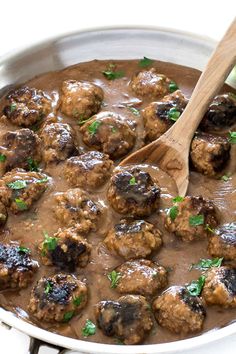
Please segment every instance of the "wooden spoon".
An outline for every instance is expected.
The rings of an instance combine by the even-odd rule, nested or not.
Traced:
[[[164,134],[156,140],[127,157],[119,164],[122,166],[129,164],[143,163],[156,165],[166,172],[175,180],[178,189],[179,195],[184,196],[187,190],[189,181],[189,151],[192,138],[198,126],[210,103],[223,84],[236,62],[236,17],[233,22],[216,48],[200,78],[193,92],[190,100],[186,108],[176,123]]]

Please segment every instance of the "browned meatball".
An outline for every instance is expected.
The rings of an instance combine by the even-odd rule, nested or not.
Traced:
[[[152,251],[159,249],[162,243],[161,232],[150,223],[143,220],[123,219],[110,230],[104,241],[104,242],[109,250],[116,253],[127,260],[133,258],[133,259],[143,257],[150,255]]]
[[[213,101],[210,105],[200,125],[201,129],[208,132],[216,132],[224,130],[229,130],[236,122],[236,95],[232,93],[227,93],[220,95],[216,96]]]
[[[211,268],[207,273],[204,287],[202,292],[202,296],[208,305],[219,305],[225,307],[236,307],[236,268],[232,268],[225,266],[215,268]]]
[[[156,210],[157,210],[159,202],[160,194],[160,189],[155,183],[152,179],[149,173],[142,170],[138,167],[130,167],[132,168],[119,170],[115,172],[110,181],[107,194],[108,200],[111,205],[118,213],[127,215],[138,216],[142,216],[149,215]]]
[[[146,135],[146,140],[151,141],[155,140],[167,131],[171,126],[179,117],[182,113],[186,106],[188,101],[187,99],[179,89],[173,93],[164,97],[164,98],[156,102],[152,102],[146,107],[142,110],[142,114]]]
[[[222,257],[226,260],[236,260],[236,222],[232,223],[229,223],[222,226],[216,229],[210,236],[208,246],[208,250],[209,254],[213,257]]]
[[[33,88],[25,87],[21,87],[21,88],[10,91],[6,97],[7,105],[4,107],[3,112],[10,121],[14,124],[18,126],[28,127],[31,126],[40,120],[50,112],[51,108],[51,101],[50,97],[40,90]]]
[[[202,133],[197,133],[193,139],[191,144],[190,153],[191,160],[193,165],[197,171],[206,175],[210,176],[214,176],[221,171],[226,165],[229,160],[230,156],[230,149],[231,145],[226,137],[216,136],[208,134]]]
[[[8,216],[7,210],[5,206],[1,201],[0,203],[0,227],[5,225],[7,220]]]
[[[143,341],[153,327],[153,318],[148,304],[146,300],[143,296],[127,295],[121,297],[115,301],[102,301],[97,304],[95,308],[95,314],[98,326],[106,336],[114,336],[124,342],[124,344],[137,344]]]
[[[42,157],[45,163],[57,162],[62,161],[66,159],[74,153],[76,152],[75,139],[75,135],[73,129],[68,124],[58,123],[51,123],[44,126],[40,132],[40,137],[42,141],[42,147],[43,145],[42,153]]]
[[[42,194],[46,189],[48,185],[48,178],[45,174],[37,172],[27,172],[22,169],[15,169],[7,173],[6,173],[2,179],[0,179],[0,200],[5,206],[9,207],[12,212],[16,214],[24,211],[28,210],[35,201],[39,199]]]
[[[14,168],[18,167],[26,169],[30,169],[29,162],[33,159],[36,163],[40,161],[40,140],[36,134],[32,130],[28,129],[21,129],[16,131],[10,131],[6,133],[2,136],[2,146],[0,146],[0,154],[4,157],[4,161],[0,162],[0,167],[2,174]]]
[[[67,322],[84,308],[87,302],[88,292],[86,284],[75,277],[71,275],[58,274],[48,278],[44,277],[39,280],[31,292],[31,296],[28,308],[31,313],[39,320],[42,320],[46,322]]]
[[[82,121],[88,118],[99,111],[104,96],[103,91],[100,87],[92,83],[73,80],[63,81],[62,87],[61,106],[61,111],[68,116],[73,118],[77,118],[78,120]]]
[[[38,268],[38,263],[31,258],[29,249],[18,245],[14,244],[9,245],[0,243],[0,291],[6,289],[17,289],[26,288],[31,281],[34,275]]]
[[[97,228],[97,224],[101,215],[101,208],[99,204],[90,199],[89,195],[85,192],[78,188],[70,189],[63,193],[58,193],[56,196],[56,201],[55,214],[56,218],[60,221],[62,225],[68,226],[72,226],[76,227],[77,231],[82,232],[88,232],[91,230],[95,231]]]
[[[208,227],[215,228],[218,224],[218,214],[216,209],[214,205],[211,201],[207,200],[200,196],[186,196],[182,201],[174,203],[174,206],[169,210],[165,220],[165,226],[168,231],[173,232],[184,241],[189,241],[196,240],[202,237],[206,237],[208,234]]]
[[[157,321],[160,326],[166,328],[172,332],[179,334],[186,334],[200,331],[202,328],[206,313],[202,302],[200,298],[196,296],[191,296],[185,288],[180,286],[172,286],[162,293],[162,295],[155,299],[153,303],[153,311]]]
[[[113,162],[109,158],[109,156],[97,151],[91,151],[78,156],[74,156],[67,160],[65,168],[65,176],[68,182],[74,187],[82,187],[86,189],[92,189],[101,187],[110,176],[113,168]]]
[[[167,285],[167,272],[164,267],[161,266],[155,262],[149,260],[143,259],[128,261],[119,266],[115,270],[119,277],[116,286],[116,290],[121,293],[135,294],[139,294],[145,296],[152,296],[160,289]]]
[[[47,234],[45,234],[45,238],[43,242],[39,246],[40,254],[41,252],[42,263],[46,265],[54,265],[63,270],[67,270],[71,272],[75,270],[77,266],[81,267],[85,267],[88,263],[91,250],[91,245],[82,237],[78,233],[74,228],[69,228],[64,230],[60,229],[51,237]]]
[[[83,142],[88,146],[93,149],[101,151],[104,153],[109,155],[111,159],[116,159],[121,157],[128,153],[133,147],[135,142],[136,136],[129,122],[124,120],[120,115],[110,112],[102,112],[95,116],[81,127],[80,130],[83,136]]]
[[[152,98],[159,98],[164,96],[170,93],[170,85],[172,81],[167,77],[164,75],[158,73],[157,69],[153,68],[149,69],[151,70],[145,70],[141,71],[135,75],[132,79],[130,83],[130,86],[133,92],[138,96],[144,96]]]

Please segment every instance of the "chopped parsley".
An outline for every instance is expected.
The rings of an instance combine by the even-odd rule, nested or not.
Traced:
[[[64,322],[69,322],[71,320],[75,313],[73,312],[75,311],[69,311],[65,313],[63,318]]]
[[[222,258],[204,259],[200,259],[200,261],[198,263],[194,264],[191,265],[190,270],[193,269],[206,270],[213,267],[220,267],[222,263],[223,259],[223,256]]]
[[[129,181],[129,185],[135,185],[136,184],[136,180],[134,176],[132,177],[131,177]]]
[[[17,198],[16,197],[15,202],[19,210],[23,211],[28,209],[28,207],[26,203],[21,199]]]
[[[50,281],[47,281],[46,284],[44,291],[45,294],[48,294],[52,291],[53,287]]]
[[[184,197],[180,196],[175,196],[177,197],[173,198],[173,202],[175,203],[178,202],[176,203],[181,202],[184,200]]]
[[[205,283],[205,278],[207,278],[203,275],[201,275],[197,280],[193,280],[191,283],[186,286],[188,293],[192,296],[199,296]]]
[[[177,84],[173,81],[169,84],[169,89],[170,93],[173,93],[174,92],[179,88]]]
[[[96,326],[91,320],[87,319],[85,325],[82,329],[82,335],[85,337],[87,337],[95,334],[96,332]]]
[[[121,273],[117,272],[114,270],[111,272],[110,272],[107,276],[111,283],[110,287],[112,288],[116,288],[118,284],[119,280],[121,277]]]
[[[108,68],[107,69],[107,70],[102,71],[102,74],[109,80],[113,80],[121,78],[125,76],[125,75],[124,71],[117,71],[115,70],[116,66],[115,64],[109,64]]]
[[[49,251],[54,251],[57,246],[58,239],[55,237],[50,237],[47,232],[44,232],[44,236],[45,238],[43,243],[42,254],[44,257],[46,254],[47,249]]]
[[[30,249],[23,246],[19,246],[18,249],[19,252],[27,254],[30,253]]]
[[[102,123],[102,122],[96,120],[92,122],[88,127],[88,132],[92,135],[96,134],[98,129]]]
[[[181,114],[174,106],[173,108],[171,108],[168,112],[168,117],[170,120],[177,121]]]
[[[229,132],[229,142],[232,144],[236,144],[236,131],[234,132]]]
[[[35,182],[40,184],[48,182],[48,178],[46,176],[45,178],[37,180],[37,182]]]
[[[200,214],[198,215],[194,215],[189,217],[189,225],[192,226],[196,226],[203,225],[204,223],[204,215]]]
[[[81,120],[80,119],[77,123],[78,125],[82,125],[89,121],[91,118],[90,116],[89,118]]]
[[[132,112],[135,116],[139,116],[140,114],[140,112],[137,108],[133,107],[127,106],[128,110],[130,110],[130,112]]]
[[[177,216],[179,211],[177,206],[172,206],[169,210],[169,211],[168,213],[172,221],[173,221],[175,220]]]
[[[0,162],[5,162],[6,158],[6,155],[0,153]]]
[[[33,171],[38,172],[39,168],[38,167],[38,162],[34,160],[33,160],[31,157],[27,159],[28,167],[30,171]]]
[[[7,185],[10,189],[17,190],[24,189],[27,185],[27,181],[23,180],[17,180],[15,181],[7,184]]]
[[[230,175],[227,174],[222,176],[221,177],[220,179],[224,181],[225,182],[226,182],[230,179]]]
[[[140,67],[146,67],[150,66],[153,62],[153,60],[148,58],[144,56],[143,59],[140,60],[138,64],[139,64]]]
[[[10,113],[12,113],[16,110],[17,106],[16,103],[12,103],[10,106]]]
[[[205,226],[205,230],[210,232],[213,233],[216,231],[208,225],[210,224],[206,224]]]
[[[82,303],[83,299],[83,295],[79,295],[81,296],[78,296],[74,298],[73,299],[73,304],[76,306],[78,306]]]
[[[116,127],[112,126],[111,127],[111,131],[112,133],[116,133],[117,131]]]

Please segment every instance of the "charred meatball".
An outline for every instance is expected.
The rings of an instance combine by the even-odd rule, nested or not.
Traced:
[[[183,200],[175,203],[173,207],[169,209],[168,213],[165,220],[165,227],[169,232],[173,232],[184,241],[192,241],[208,235],[208,228],[214,229],[218,224],[218,214],[215,206],[211,201],[207,200],[200,196],[186,196]]]
[[[217,229],[213,231],[209,239],[208,247],[208,251],[211,256],[216,257],[222,257],[226,260],[236,260],[236,222],[232,223],[225,224]]]
[[[93,149],[97,150],[109,155],[111,159],[116,159],[121,157],[128,153],[133,147],[135,142],[136,136],[129,122],[124,120],[120,115],[110,112],[102,112],[95,116],[81,127],[80,130],[83,136],[83,142],[88,146]]]
[[[202,293],[204,299],[208,305],[219,305],[225,307],[236,307],[236,268],[232,268],[225,266],[221,266],[223,267],[213,268],[208,271],[206,276],[205,283]]]
[[[153,98],[153,99],[162,97],[170,93],[170,85],[172,81],[167,77],[164,75],[158,73],[157,69],[153,68],[149,69],[151,70],[144,70],[136,74],[132,79],[130,83],[130,86],[132,90],[137,96]]]
[[[0,154],[5,157],[1,163],[1,171],[3,175],[5,172],[17,167],[26,169],[30,169],[30,162],[32,159],[36,163],[40,161],[40,140],[36,134],[32,130],[28,129],[22,129],[15,131],[10,131],[6,133],[2,136],[2,146],[0,146]]]
[[[31,281],[34,275],[38,268],[38,263],[31,258],[30,254],[30,250],[24,247],[15,244],[9,245],[0,243],[0,290],[9,289],[17,289],[26,288]]]
[[[51,109],[51,101],[50,97],[40,90],[33,88],[25,87],[21,87],[21,88],[10,91],[6,97],[7,104],[2,111],[11,122],[13,124],[18,126],[29,127],[41,120],[44,116],[48,115]]]
[[[214,176],[221,171],[226,165],[230,157],[230,149],[231,145],[226,137],[216,136],[208,134],[202,133],[197,133],[194,138],[191,144],[190,155],[192,163],[196,170],[199,172],[209,176]]]
[[[224,129],[230,129],[236,122],[236,95],[232,93],[228,93],[216,96],[213,101],[210,105],[200,125],[200,128],[205,131],[210,132],[208,131],[215,132],[221,131]]]
[[[160,194],[160,189],[155,183],[152,179],[149,173],[142,170],[138,167],[133,167],[126,170],[118,170],[112,177],[109,185],[107,194],[108,200],[115,211],[121,214],[131,215],[136,217],[141,216],[149,215],[156,210],[157,210],[159,202]]]
[[[179,117],[182,113],[186,106],[188,101],[186,97],[182,93],[179,89],[172,94],[166,96],[159,101],[150,103],[149,105],[142,110],[142,114],[146,135],[146,140],[151,141],[155,140],[167,131],[171,126]]]
[[[75,135],[73,130],[68,124],[58,123],[53,123],[49,124],[46,124],[42,129],[40,133],[40,137],[42,141],[43,149],[42,153],[42,157],[45,163],[57,162],[62,161],[66,159],[70,156],[76,151],[75,140]]]
[[[97,151],[91,151],[78,156],[74,156],[67,160],[65,170],[65,176],[68,182],[74,187],[82,187],[86,189],[92,189],[101,187],[110,176],[112,171],[113,166],[113,162],[109,158],[109,156]]]
[[[81,267],[85,267],[88,263],[91,250],[91,245],[82,237],[78,233],[74,228],[71,228],[63,230],[59,229],[57,233],[56,233],[51,237],[45,233],[45,238],[43,242],[39,245],[39,249],[41,254],[42,259],[42,263],[46,265],[54,265],[63,270],[67,270],[71,272],[75,271],[77,266]]]
[[[88,82],[84,82],[73,80],[63,81],[62,89],[61,104],[61,111],[69,117],[76,118],[80,121],[87,119],[98,112],[100,108],[104,97],[103,90],[98,86]]]
[[[88,232],[91,230],[95,231],[97,228],[97,224],[101,215],[101,209],[99,204],[90,199],[89,195],[85,192],[78,188],[74,189],[70,189],[66,192],[62,193],[58,193],[56,196],[56,201],[55,214],[56,218],[60,221],[62,225],[69,226],[73,226],[80,232]]]
[[[95,314],[98,326],[106,336],[114,336],[124,342],[124,344],[137,344],[143,341],[152,328],[153,326],[153,320],[149,305],[143,296],[128,295],[120,297],[117,301],[102,301],[97,304],[95,310]]]
[[[149,260],[143,259],[128,261],[119,266],[115,270],[119,277],[116,286],[116,290],[121,293],[135,294],[139,294],[145,296],[152,296],[160,289],[167,285],[167,272],[164,267],[161,266],[155,262]]]
[[[28,309],[38,320],[42,320],[46,322],[67,322],[84,308],[87,302],[88,290],[86,284],[75,277],[71,275],[58,274],[53,277],[46,278],[46,277],[41,278],[31,292],[31,296]]]
[[[133,259],[143,257],[150,255],[152,251],[159,249],[162,243],[161,232],[150,223],[143,220],[124,219],[120,221],[120,223],[115,225],[114,228],[109,231],[104,241],[104,242],[109,250],[116,253],[127,260],[133,258]]]
[[[156,319],[159,325],[166,328],[172,332],[179,334],[186,334],[200,331],[202,328],[206,313],[202,302],[200,298],[196,296],[191,296],[188,292],[186,288],[179,286],[172,286],[162,293],[163,294],[153,301],[153,311]]]
[[[7,210],[5,206],[1,201],[0,203],[0,227],[4,226],[6,223],[8,216]]]
[[[0,181],[0,200],[5,206],[9,207],[12,212],[16,214],[24,211],[28,210],[35,201],[39,199],[42,194],[46,189],[48,185],[48,177],[44,174],[37,172],[27,172],[22,169],[15,169],[4,175],[4,176]]]

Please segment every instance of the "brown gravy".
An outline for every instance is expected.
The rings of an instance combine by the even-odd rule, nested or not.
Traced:
[[[56,324],[39,323],[26,312],[31,289],[38,279],[44,275],[48,276],[56,273],[55,268],[41,265],[34,279],[34,283],[26,289],[19,292],[5,291],[0,294],[0,305],[14,312],[19,316],[41,327],[70,337],[97,342],[114,344],[116,339],[104,336],[100,330],[94,335],[84,339],[80,331],[88,318],[95,322],[93,310],[93,305],[101,300],[118,298],[119,296],[115,289],[111,289],[106,275],[115,267],[123,262],[122,258],[112,256],[101,243],[107,232],[121,217],[109,207],[106,198],[106,184],[101,189],[92,194],[92,199],[102,201],[105,206],[99,229],[97,233],[92,233],[87,237],[93,246],[90,262],[86,268],[78,269],[76,274],[81,278],[86,278],[90,294],[88,304],[81,314],[72,319],[69,323],[60,325]],[[60,88],[63,81],[67,79],[83,80],[93,82],[101,86],[105,94],[104,105],[101,111],[111,111],[121,114],[128,119],[136,121],[138,138],[134,149],[140,148],[143,144],[143,130],[142,119],[136,116],[125,106],[129,103],[133,103],[135,107],[141,108],[150,103],[146,100],[141,101],[134,97],[128,86],[130,78],[140,69],[137,60],[121,61],[115,61],[118,69],[125,71],[126,77],[109,82],[101,73],[111,61],[94,61],[87,63],[82,63],[58,72],[52,72],[41,75],[27,82],[28,86],[37,88],[54,95],[56,108]],[[65,191],[70,188],[63,175],[63,162],[57,165],[53,165],[44,170],[52,179],[49,187],[39,201],[34,204],[30,211],[17,215],[10,214],[5,228],[0,235],[0,242],[18,241],[32,250],[32,257],[40,262],[37,245],[43,238],[43,231],[47,231],[51,236],[60,227],[55,220],[53,212],[53,197],[56,192]],[[172,198],[176,193],[175,187],[170,178],[154,168],[146,167],[162,188],[162,199],[160,211],[146,218],[163,230],[164,245],[158,253],[154,254],[152,258],[171,270],[169,274],[169,285],[181,285],[198,278],[200,273],[196,270],[189,272],[189,266],[203,258],[209,257],[206,250],[206,241],[187,243],[183,242],[167,232],[163,227],[163,219],[164,211],[170,204]],[[236,187],[235,160],[236,153],[235,146],[232,146],[230,165],[225,170],[233,175],[227,182],[220,180],[208,178],[195,172],[191,172],[188,195],[201,195],[212,200],[221,211],[221,223],[236,221]],[[165,74],[176,82],[181,90],[189,97],[198,79],[200,72],[194,69],[169,63],[156,61],[152,66],[157,68],[160,73]],[[217,307],[208,307],[203,332],[224,326],[236,319],[236,309],[225,309]],[[180,336],[171,333],[156,324],[144,344],[168,342],[180,339]],[[76,119],[64,117],[59,111],[58,116],[59,121],[66,122],[73,126],[78,136],[78,145],[87,150],[82,141]],[[1,124],[0,128],[2,133],[9,130],[17,130],[15,126]],[[223,92],[232,90],[225,86]],[[3,102],[0,102],[0,109],[3,109]]]

